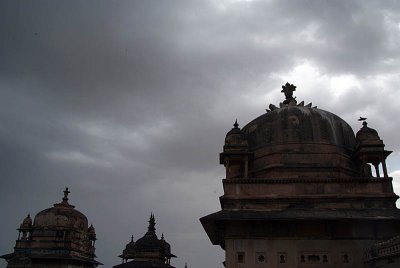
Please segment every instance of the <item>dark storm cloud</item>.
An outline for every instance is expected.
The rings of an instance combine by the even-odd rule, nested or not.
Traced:
[[[164,233],[178,259],[174,262],[178,268],[188,261],[189,267],[222,266],[222,251],[211,245],[197,219],[218,209],[218,197],[222,191],[223,168],[218,165],[218,157],[225,134],[237,117],[241,126],[264,112],[269,103],[278,104],[282,99],[279,87],[287,80],[298,85],[297,97],[340,115],[357,130],[359,126],[356,118],[361,115],[369,117],[370,125],[377,129],[389,149],[400,151],[400,147],[395,134],[400,128],[400,122],[388,119],[400,112],[398,106],[400,18],[398,1],[227,1],[4,1],[0,2],[0,153],[2,212],[9,217],[3,220],[1,253],[10,252],[16,235],[13,231],[28,212],[35,213],[59,201],[64,186],[71,187],[71,200],[94,224],[98,233],[97,256],[108,267],[119,262],[116,258],[133,232],[136,239],[145,233],[149,212],[156,214],[158,234]],[[400,170],[394,163],[391,171]]]

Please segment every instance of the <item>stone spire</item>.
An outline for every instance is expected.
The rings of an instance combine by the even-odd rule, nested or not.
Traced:
[[[155,218],[153,214],[152,212],[149,220],[148,232],[146,233],[151,234],[155,234],[155,229],[156,231],[155,224]]]

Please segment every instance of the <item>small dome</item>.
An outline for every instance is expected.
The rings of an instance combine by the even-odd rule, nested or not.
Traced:
[[[88,229],[88,233],[91,234],[95,234],[95,229],[92,224],[91,224],[89,228]]]
[[[126,245],[125,250],[134,250],[135,244],[134,240],[133,239],[133,234],[131,237],[131,241]]]
[[[30,216],[30,214],[28,214],[26,218],[23,221],[20,226],[20,228],[30,228],[32,225],[32,220]]]
[[[380,141],[381,140],[376,130],[368,127],[366,121],[363,122],[363,127],[358,131],[356,135],[356,139],[357,143],[368,142]]]
[[[171,247],[169,243],[164,239],[164,235],[162,233],[161,239],[161,241],[160,239],[162,246],[163,244],[164,252],[166,255],[170,255],[171,253]]]
[[[91,224],[89,228],[88,229],[88,236],[90,240],[96,240],[96,234],[95,229],[92,224]]]
[[[240,129],[236,119],[234,126],[227,134],[225,140],[224,151],[246,151],[248,146],[248,144],[244,134]]]
[[[131,237],[131,241],[126,245],[124,250],[123,251],[122,255],[120,255],[120,257],[125,258],[134,258],[135,256],[135,245],[136,245],[133,239],[133,234]]]

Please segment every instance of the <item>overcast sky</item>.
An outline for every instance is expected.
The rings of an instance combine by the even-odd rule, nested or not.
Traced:
[[[1,0],[0,5],[0,196],[1,228],[0,255],[12,252],[18,234],[16,229],[29,212],[33,215],[61,200],[64,187],[71,189],[70,200],[95,226],[98,237],[96,253],[99,261],[109,267],[121,263],[118,257],[133,233],[135,241],[146,232],[150,212],[155,213],[157,234],[163,233],[178,258],[171,261],[174,266],[183,268],[186,261],[189,268],[222,267],[223,251],[210,243],[198,219],[220,209],[218,198],[222,193],[223,167],[218,164],[226,132],[230,130],[236,117],[241,126],[263,113],[270,103],[277,105],[284,99],[280,86],[288,81],[298,86],[295,95],[298,99],[335,113],[344,119],[357,131],[360,127],[358,116],[367,116],[370,127],[377,129],[388,150],[394,150],[388,161],[388,170],[395,178],[395,185],[400,179],[399,103],[400,65],[400,1],[304,1],[242,1],[238,0],[172,1],[31,1]],[[6,262],[0,259],[0,267],[5,267]]]

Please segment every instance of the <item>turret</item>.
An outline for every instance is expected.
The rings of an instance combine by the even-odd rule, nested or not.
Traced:
[[[220,164],[224,165],[226,169],[226,178],[249,178],[249,173],[248,175],[250,157],[253,155],[248,152],[248,143],[246,138],[244,134],[241,130],[236,120],[233,126],[234,126],[227,134],[225,139],[225,143],[223,149],[223,153],[220,154]]]
[[[385,159],[393,152],[384,149],[385,146],[383,142],[380,138],[377,131],[367,126],[366,118],[360,118],[363,123],[363,127],[357,132],[356,137],[356,144],[355,157],[359,167],[360,173],[363,177],[372,177],[371,167],[370,164],[374,166],[375,170],[376,177],[380,177],[380,165],[382,165],[383,175],[386,179],[388,176]]]

